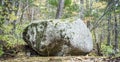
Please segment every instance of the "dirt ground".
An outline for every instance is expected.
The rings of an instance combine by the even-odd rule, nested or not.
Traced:
[[[3,55],[5,56],[0,57],[0,62],[120,62],[120,57],[113,58],[109,58],[101,56],[87,56],[89,55],[83,56],[57,56],[45,57],[32,54],[34,55],[29,55],[32,53],[28,53],[32,50],[27,46],[20,46],[18,47],[17,45],[17,48],[14,48],[10,50],[6,51],[7,53]]]
[[[95,57],[83,56],[68,56],[64,57],[17,57],[13,58],[1,59],[0,62],[106,62],[109,60],[106,60],[106,59],[102,57],[97,57],[99,58]]]

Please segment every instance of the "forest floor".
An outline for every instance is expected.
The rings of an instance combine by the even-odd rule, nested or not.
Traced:
[[[25,47],[21,46],[23,47],[19,46],[21,47],[13,48],[14,50],[14,52],[12,52],[13,50],[12,49],[10,50],[5,54],[1,57],[0,58],[0,62],[120,62],[120,57],[112,58],[105,57],[101,56],[87,56],[89,55],[83,56],[55,56],[45,57],[41,56],[43,57],[35,55],[30,55],[29,52],[26,51],[30,51],[30,48],[23,46]]]
[[[106,59],[102,57],[97,57],[99,58],[95,57],[91,57],[87,56],[89,57],[83,56],[73,56],[59,57],[31,57],[23,56],[21,57],[17,57],[11,58],[3,59],[2,58],[0,62],[108,62],[108,60],[106,60]]]

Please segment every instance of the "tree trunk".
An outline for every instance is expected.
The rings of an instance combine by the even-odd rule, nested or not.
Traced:
[[[90,5],[89,6],[91,12],[92,10],[92,8],[93,2],[94,1],[90,0]]]
[[[64,0],[59,0],[59,5],[58,6],[56,15],[55,19],[57,19],[61,18],[64,6]]]
[[[84,0],[80,0],[80,11],[81,9],[80,14],[80,18],[83,19],[84,17]]]
[[[109,14],[108,17],[108,34],[107,41],[107,45],[110,46],[111,45],[110,36],[110,26],[111,18],[111,14]]]
[[[117,27],[118,29],[117,22],[117,17],[118,16],[114,15],[115,19],[115,25],[114,29],[115,33],[115,52],[118,52],[118,32]]]
[[[89,7],[89,0],[86,0],[86,9],[90,8]]]
[[[114,46],[115,52],[116,53],[119,51],[118,46],[119,42],[118,44],[118,32],[117,28],[118,30],[117,18],[117,14],[115,13],[116,7],[114,10],[114,15],[115,21],[114,26],[115,36],[115,40],[114,38],[115,42]]]
[[[95,44],[96,44],[97,53],[100,57],[102,55],[101,52],[101,41],[100,43],[98,39],[98,35],[95,29],[93,32]]]

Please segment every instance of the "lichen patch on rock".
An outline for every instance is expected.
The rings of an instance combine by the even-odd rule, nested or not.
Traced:
[[[46,21],[34,22],[27,26],[24,31],[23,34],[23,38],[28,45],[41,55],[47,56],[50,55],[54,55],[58,56],[65,55],[81,55],[89,52],[93,49],[93,45],[92,38],[91,34],[89,30],[83,22],[82,20],[78,19],[71,19],[74,21],[69,22],[68,19],[64,20],[62,20],[62,23],[60,19],[56,20],[52,20]]]

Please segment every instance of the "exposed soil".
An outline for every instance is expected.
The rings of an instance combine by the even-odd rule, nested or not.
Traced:
[[[68,56],[64,57],[18,57],[6,59],[7,60],[2,59],[1,62],[106,62],[106,59],[104,58],[100,58],[102,57],[98,58],[93,57],[81,56]]]
[[[62,56],[57,57],[59,56],[54,56],[48,57],[38,56],[36,52],[35,52],[30,48],[26,45],[20,45],[22,46],[18,46],[5,52],[5,54],[1,57],[0,58],[0,62],[120,62],[120,57],[112,58],[108,58],[101,56],[86,56],[88,55],[84,56],[66,56],[60,57]]]

